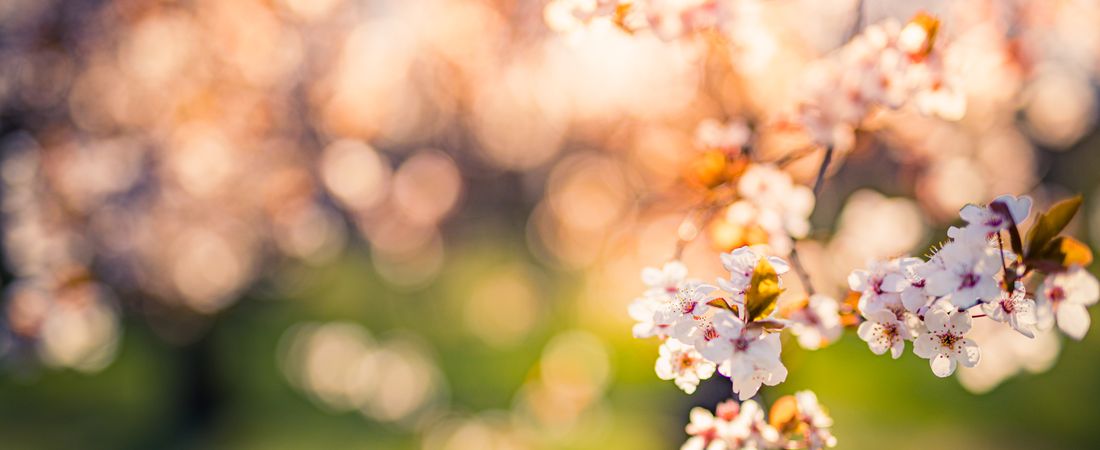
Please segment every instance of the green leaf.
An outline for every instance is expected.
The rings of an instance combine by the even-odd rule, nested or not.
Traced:
[[[1072,266],[1088,266],[1093,260],[1092,251],[1087,245],[1069,236],[1059,236],[1051,241],[1028,262],[1046,272],[1060,272]]]
[[[1070,199],[1064,200],[1054,205],[1045,213],[1040,213],[1032,227],[1027,234],[1027,249],[1026,256],[1030,259],[1034,259],[1067,225],[1077,212],[1082,202],[1082,197],[1078,195]]]
[[[745,304],[748,314],[748,321],[752,321],[766,317],[775,309],[777,300],[782,291],[779,285],[779,278],[774,268],[768,261],[766,257],[761,257],[754,270],[745,298]]]

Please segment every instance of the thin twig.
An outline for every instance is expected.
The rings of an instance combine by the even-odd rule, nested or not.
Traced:
[[[798,160],[815,152],[819,147],[813,145],[809,145],[792,151],[772,162],[779,167],[782,168]]]
[[[791,259],[792,265],[802,284],[808,295],[813,295],[816,293],[811,281],[808,273],[802,264],[798,254],[796,246],[792,246],[791,255]]]
[[[834,146],[828,146],[826,150],[823,160],[820,166],[813,190],[814,196],[817,197],[820,193],[828,167],[830,165],[834,150]]]

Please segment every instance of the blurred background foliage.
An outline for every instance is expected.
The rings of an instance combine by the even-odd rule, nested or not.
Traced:
[[[770,75],[704,71],[725,64],[709,42],[683,47],[608,30],[560,36],[545,28],[542,1],[265,1],[7,0],[0,5],[0,147],[3,157],[5,294],[0,385],[0,448],[479,449],[668,449],[681,445],[688,409],[729,399],[729,383],[710,379],[691,398],[653,375],[656,342],[632,339],[625,306],[640,289],[639,268],[664,262],[675,244],[677,226],[695,197],[679,177],[697,156],[690,131],[702,118],[764,115],[798,66],[774,61],[777,78],[760,92],[744,92],[742,82]],[[1071,228],[1096,248],[1100,238],[1100,157],[1091,71],[1077,78],[1020,64],[1024,86],[1068,101],[1062,110],[1004,95],[1011,107],[976,109],[969,122],[951,127],[900,114],[845,156],[818,200],[807,261],[820,284],[840,291],[846,272],[864,257],[923,248],[942,239],[948,218],[962,204],[1005,192],[1032,192],[1041,205],[1073,191],[1086,193],[1086,207]],[[1100,336],[1094,331],[1082,342],[1068,342],[1050,371],[989,382],[986,394],[972,394],[953,379],[936,379],[921,359],[875,357],[851,332],[833,346],[811,353],[785,344],[788,381],[763,393],[764,400],[812,388],[835,417],[840,448],[1097,448],[1100,405]],[[777,1],[792,47],[804,59],[841,40],[852,6]],[[723,243],[699,239],[684,256],[689,262],[713,259]],[[887,2],[870,8],[867,19],[911,14],[909,2]],[[844,224],[850,206],[856,218],[889,207],[890,217],[867,224]],[[819,154],[790,169],[802,182],[813,178]],[[919,5],[949,15],[943,1]]]

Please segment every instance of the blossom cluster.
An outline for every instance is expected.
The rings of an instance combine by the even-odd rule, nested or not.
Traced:
[[[912,341],[914,354],[929,360],[934,374],[941,377],[952,375],[959,364],[973,368],[981,359],[980,347],[967,336],[974,319],[984,318],[1003,323],[1030,339],[1056,325],[1066,334],[1080,340],[1091,325],[1086,307],[1095,304],[1100,297],[1100,282],[1084,268],[1092,259],[1086,246],[1067,236],[1057,236],[1076,212],[1080,199],[1060,203],[1034,220],[1025,243],[1017,227],[1030,215],[1032,200],[1025,196],[1017,197],[1005,195],[984,206],[968,205],[959,212],[966,226],[948,229],[949,240],[927,259],[903,257],[872,264],[870,268],[853,271],[849,277],[849,288],[859,294],[858,308],[864,320],[857,332],[875,354],[890,352],[893,358],[901,357],[907,341]]]
[[[782,347],[779,333],[790,324],[801,340],[816,346],[838,337],[842,329],[836,316],[837,302],[824,296],[814,296],[790,313],[790,320],[783,319],[775,304],[782,289],[779,276],[791,270],[787,262],[778,257],[764,255],[748,247],[742,247],[721,255],[721,262],[730,275],[717,279],[715,286],[689,277],[686,268],[680,261],[669,262],[662,267],[643,269],[642,279],[648,289],[630,305],[630,314],[637,322],[633,331],[637,338],[656,337],[663,340],[654,370],[661,379],[671,380],[687,394],[694,393],[700,381],[710,378],[716,371],[731,380],[732,390],[743,401],[739,406],[732,401],[720,405],[716,416],[700,408],[693,411],[688,433],[693,436],[683,448],[788,448],[794,433],[805,447],[816,448],[835,445],[835,440],[827,430],[831,421],[820,408],[813,393],[804,392],[797,394],[797,412],[780,427],[763,422],[764,413],[752,399],[763,385],[774,386],[786,380],[788,372],[780,358]],[[820,312],[831,308],[833,318]]]
[[[700,407],[692,409],[686,431],[691,436],[680,450],[749,449],[803,448],[816,449],[836,446],[836,440],[829,430],[833,420],[820,405],[816,395],[811,391],[800,391],[791,396],[786,396],[777,400],[771,410],[769,419],[765,421],[765,413],[760,404],[753,400],[747,400],[739,404],[731,400],[718,404],[714,413]]]
[[[796,122],[804,127],[814,142],[820,145],[846,149],[853,145],[854,131],[869,115],[878,110],[895,110],[912,104],[923,114],[938,116],[947,120],[958,120],[965,114],[966,99],[950,72],[946,70],[943,55],[935,46],[939,20],[926,14],[919,14],[905,25],[892,18],[867,27],[832,55],[816,61],[808,71],[801,103],[798,107]]]
[[[814,207],[815,197],[810,188],[793,182],[790,175],[773,165],[750,163],[736,181],[737,199],[725,207],[722,225],[729,230],[725,245],[730,247],[751,246],[765,246],[770,253],[777,255],[788,255],[793,248],[794,240],[805,237],[810,229],[809,217]]]
[[[786,379],[787,370],[780,360],[781,346],[776,327],[782,328],[782,324],[772,320],[775,298],[779,293],[779,275],[789,270],[788,264],[779,257],[765,257],[748,247],[743,247],[721,256],[723,265],[730,274],[713,285],[687,278],[686,266],[677,261],[669,262],[660,269],[650,268],[643,270],[642,277],[648,289],[630,307],[630,315],[639,322],[634,326],[634,335],[639,338],[658,337],[663,341],[656,369],[660,378],[673,380],[688,394],[693,393],[700,380],[709,378],[716,370],[733,381],[733,390],[743,400],[754,396],[762,385],[777,385]],[[771,306],[760,306],[761,298],[770,295]]]
[[[549,17],[561,17],[560,21],[548,20],[551,24],[564,22],[563,27],[577,27],[585,25],[596,19],[608,19],[625,31],[632,33],[647,30],[666,40],[674,39],[701,30],[715,27],[728,22],[731,5],[717,0],[553,0],[547,5],[545,14]]]

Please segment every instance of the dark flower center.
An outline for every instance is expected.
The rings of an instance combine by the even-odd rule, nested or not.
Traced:
[[[973,273],[968,273],[963,276],[960,285],[960,289],[972,288],[976,286],[979,282],[980,278],[977,274]]]

